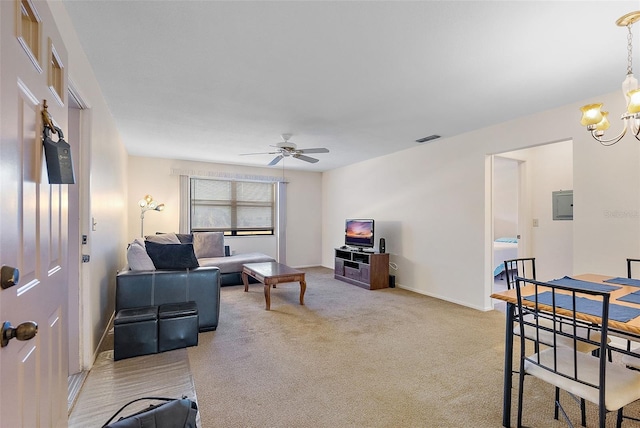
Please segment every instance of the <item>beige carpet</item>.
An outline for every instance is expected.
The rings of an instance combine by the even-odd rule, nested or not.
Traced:
[[[307,290],[304,307],[298,304],[298,283],[283,284],[271,293],[271,311],[264,311],[263,288],[253,284],[247,294],[241,286],[222,287],[220,324],[217,331],[201,334],[199,346],[187,350],[198,396],[203,427],[500,427],[502,422],[502,398],[504,335],[504,314],[498,311],[480,312],[397,288],[369,291],[333,279],[333,271],[323,268],[307,269]],[[563,427],[566,423],[553,420],[553,389],[531,378],[526,378],[524,425],[539,427]],[[563,401],[571,412],[575,425],[579,426],[578,407],[564,394]],[[595,425],[595,406],[589,405],[590,427]],[[639,406],[629,408],[628,412],[640,416]],[[615,426],[613,413],[607,426]],[[638,426],[625,420],[624,427]],[[515,400],[512,420],[515,426]]]

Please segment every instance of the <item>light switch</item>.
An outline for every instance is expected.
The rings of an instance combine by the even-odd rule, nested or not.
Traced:
[[[535,218],[533,220],[533,227],[539,227],[539,219]]]

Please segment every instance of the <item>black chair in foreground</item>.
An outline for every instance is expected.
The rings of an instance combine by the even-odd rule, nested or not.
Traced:
[[[531,355],[526,354],[525,341],[521,339],[518,408],[518,427],[522,427],[522,415],[525,375],[530,375],[555,386],[555,405],[554,418],[558,419],[559,410],[570,425],[571,421],[560,404],[560,389],[597,405],[599,418],[599,427],[604,428],[607,412],[617,411],[617,427],[621,427],[623,415],[622,408],[628,404],[640,399],[640,374],[606,361],[609,349],[608,338],[609,302],[610,297],[608,292],[585,290],[516,277],[517,306],[520,313],[532,313],[532,318],[521,316],[517,319],[521,329],[533,329],[535,345],[547,345],[539,341],[540,336],[551,334],[554,342],[568,339],[576,345],[572,347],[558,346],[547,347],[536,346],[537,351]],[[600,321],[597,325],[600,333],[598,342],[576,335],[580,327],[579,312],[584,302],[588,302],[591,306],[590,312],[598,314]],[[584,341],[598,347],[598,357],[577,350],[577,344]],[[581,421],[583,426],[587,423],[584,410]]]
[[[634,370],[640,370],[640,358],[630,355],[626,354],[622,356],[622,361],[626,366],[628,368]],[[626,341],[626,351],[638,351],[638,338],[627,335],[621,334],[616,334],[614,335],[621,338]],[[627,277],[631,280],[633,277],[633,270],[632,268],[635,263],[640,263],[640,259],[628,258],[626,259],[627,269]]]

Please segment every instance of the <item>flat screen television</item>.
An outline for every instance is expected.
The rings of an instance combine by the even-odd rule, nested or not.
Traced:
[[[360,248],[374,248],[374,219],[347,219],[345,229],[345,245]]]

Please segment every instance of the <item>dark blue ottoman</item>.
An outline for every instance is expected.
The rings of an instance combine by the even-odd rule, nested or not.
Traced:
[[[183,302],[177,303],[164,304],[159,306],[158,315],[159,322],[158,327],[158,352],[162,352],[185,347],[194,346],[198,345],[198,312],[196,302]]]
[[[143,307],[124,309],[118,311],[114,319],[114,360],[118,360],[131,357],[156,353],[158,352],[158,306]]]

